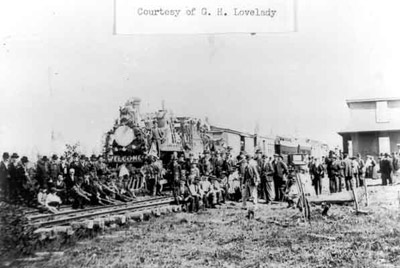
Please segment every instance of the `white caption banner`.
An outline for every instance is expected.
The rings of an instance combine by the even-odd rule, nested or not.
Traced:
[[[245,0],[115,0],[115,30],[116,34],[186,34],[209,33],[265,33],[292,32],[296,30],[296,9],[295,0],[253,0],[249,1]]]

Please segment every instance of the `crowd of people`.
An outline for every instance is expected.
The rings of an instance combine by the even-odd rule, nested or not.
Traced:
[[[14,153],[10,156],[8,152],[4,152],[0,164],[0,173],[1,199],[4,201],[30,207],[37,207],[42,210],[48,210],[55,213],[61,204],[70,204],[74,209],[83,208],[87,204],[96,205],[113,204],[130,201],[135,199],[135,194],[132,190],[134,181],[140,171],[120,175],[115,169],[110,169],[104,160],[103,156],[97,156],[93,155],[89,158],[84,155],[73,154],[68,159],[64,156],[59,157],[55,154],[50,159],[46,156],[41,157],[33,166],[25,155],[20,158],[18,154]]]
[[[146,156],[142,166],[136,167],[131,164],[124,164],[111,168],[105,161],[102,155],[88,157],[74,153],[69,157],[53,155],[49,160],[45,155],[33,166],[25,155],[21,159],[17,153],[11,154],[4,152],[0,164],[0,175],[1,199],[4,201],[38,208],[43,211],[57,212],[61,204],[71,204],[73,209],[83,208],[87,205],[102,205],[133,201],[140,192],[154,196],[163,194],[164,184],[169,186],[177,203],[187,212],[196,212],[202,209],[212,208],[228,200],[242,202],[244,207],[249,200],[256,205],[260,195],[267,205],[273,201],[282,201],[290,199],[292,187],[295,183],[294,170],[283,161],[283,155],[266,156],[258,149],[253,156],[242,151],[238,156],[233,156],[229,147],[224,151],[205,151],[197,157],[191,152],[186,159],[185,153],[174,152],[169,158],[166,165],[155,155]],[[359,153],[356,157],[350,157],[346,154],[330,152],[328,156],[319,158],[309,156],[304,159],[304,164],[298,172],[307,174],[316,196],[322,194],[322,179],[327,176],[329,180],[329,192],[334,193],[365,185],[365,178],[373,178],[379,170],[384,185],[391,184],[399,169],[399,157],[397,153],[381,155],[377,164],[371,155],[364,161]]]
[[[378,162],[376,162],[373,156],[367,155],[366,160],[362,158],[361,154],[357,154],[355,157],[351,157],[346,153],[338,155],[331,151],[325,161],[325,165],[324,169],[326,170],[329,180],[329,189],[331,193],[341,192],[345,186],[346,190],[350,190],[354,187],[361,187],[365,185],[365,178],[378,179],[378,172],[382,180],[382,185],[392,185],[398,176],[400,167],[399,162],[399,156],[398,152],[393,152],[392,155],[387,153],[379,155]]]

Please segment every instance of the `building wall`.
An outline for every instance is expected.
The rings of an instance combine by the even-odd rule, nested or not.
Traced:
[[[400,101],[387,101],[387,109],[385,109],[385,115],[384,117],[388,119],[382,122],[377,119],[383,117],[380,114],[379,109],[377,109],[378,105],[376,102],[349,103],[350,113],[350,122],[347,127],[349,129],[366,130],[373,131],[377,131],[383,129],[397,129],[400,125]]]
[[[363,157],[367,155],[371,155],[375,157],[379,157],[379,137],[389,137],[390,141],[390,148],[391,152],[398,151],[397,144],[400,144],[400,131],[394,131],[392,132],[377,132],[353,133],[351,136],[353,147],[353,156],[360,152]]]

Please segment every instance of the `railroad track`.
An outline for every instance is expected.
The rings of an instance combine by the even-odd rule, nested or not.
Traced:
[[[85,209],[79,210],[65,211],[55,214],[35,215],[29,218],[28,216],[29,224],[37,227],[41,227],[57,225],[62,225],[67,224],[71,222],[86,219],[91,219],[99,217],[109,216],[115,214],[122,214],[127,212],[138,211],[162,206],[167,205],[174,201],[174,197],[160,197],[144,200],[131,202],[122,204],[105,206],[101,207],[93,207]]]

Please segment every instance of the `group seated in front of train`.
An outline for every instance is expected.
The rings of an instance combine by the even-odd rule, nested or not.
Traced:
[[[137,189],[144,191],[146,186],[145,175],[145,170],[128,165],[125,169],[125,173],[121,172],[121,167],[112,169],[105,162],[102,156],[97,157],[93,155],[89,159],[84,155],[73,154],[70,158],[66,159],[63,155],[59,159],[57,155],[53,155],[50,161],[45,155],[35,163],[31,163],[25,155],[20,160],[17,152],[11,155],[4,153],[0,164],[0,199],[5,202],[30,207],[37,208],[42,211],[47,211],[56,212],[60,204],[72,205],[73,208],[82,208],[87,205],[95,205],[116,204],[131,201],[135,199]],[[159,160],[155,159],[151,163],[159,166]]]

